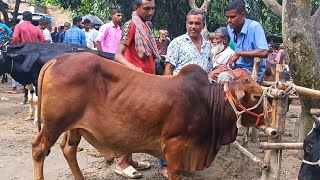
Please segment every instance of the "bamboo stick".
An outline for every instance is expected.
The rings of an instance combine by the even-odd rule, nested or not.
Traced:
[[[254,63],[252,72],[251,76],[256,82],[258,79],[258,70],[260,66],[260,61],[262,60],[258,57],[255,57],[254,59]]]
[[[278,84],[277,88],[284,90],[288,88],[289,86],[293,86],[297,93],[299,94],[303,94],[307,95],[312,96],[320,97],[320,91],[304,87],[295,85],[291,82],[287,82],[283,84]]]
[[[314,115],[320,115],[320,109],[312,108],[311,110],[310,108],[310,113]]]
[[[265,86],[269,87],[276,84],[278,82],[268,81],[263,81],[262,85]]]
[[[260,167],[260,168],[265,170],[268,169],[268,165],[266,164],[261,160],[257,157],[255,156],[247,150],[247,149],[240,145],[241,144],[237,141],[236,141],[232,143],[239,151],[251,160]]]
[[[262,131],[268,135],[269,136],[273,137],[277,137],[278,135],[278,133],[276,129],[269,127],[265,125],[260,125],[257,127],[256,128]]]
[[[303,143],[275,143],[261,142],[260,144],[260,148],[264,150],[275,149],[279,150],[288,149],[303,149]]]
[[[270,125],[271,128],[276,128],[279,134],[283,134],[284,132],[285,123],[287,106],[288,99],[288,95],[287,94],[282,98],[274,98],[272,102],[272,121]],[[263,171],[261,179],[264,180],[272,179],[276,180],[280,180],[281,164],[281,158],[278,150],[271,149],[266,151],[264,159],[265,163],[270,165],[268,171],[264,170]],[[276,67],[276,81],[280,81],[280,72],[282,72],[284,68],[284,66],[279,64]],[[277,143],[281,142],[281,136],[269,136],[268,138],[268,142],[271,143]]]

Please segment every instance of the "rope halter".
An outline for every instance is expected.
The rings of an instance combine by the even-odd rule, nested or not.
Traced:
[[[250,110],[256,109],[264,99],[265,103],[267,100],[266,91],[264,91],[257,104],[250,108],[247,108],[242,105],[231,93],[227,82],[224,85],[224,91],[226,95],[226,97],[233,109],[236,115],[237,119],[237,127],[240,128],[241,126],[241,118],[243,113],[245,112],[257,118],[256,121],[255,126],[258,126],[260,123],[262,117],[266,117],[269,111],[266,112],[266,111],[260,114],[255,113]],[[236,107],[238,107],[243,111],[238,111]]]

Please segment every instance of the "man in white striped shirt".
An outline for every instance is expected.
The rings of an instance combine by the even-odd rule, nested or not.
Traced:
[[[234,52],[229,46],[229,44],[230,38],[226,27],[219,27],[214,33],[210,34],[209,39],[212,47],[211,51],[212,55],[212,61],[213,65],[212,69],[214,69],[218,68],[223,65],[227,65],[228,62],[231,57],[233,56]]]

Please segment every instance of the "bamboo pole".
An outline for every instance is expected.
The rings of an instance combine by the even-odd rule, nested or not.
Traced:
[[[257,157],[255,156],[247,150],[247,149],[240,145],[241,144],[237,141],[236,141],[232,143],[239,151],[251,160],[256,164],[262,169],[268,169],[268,165],[266,164],[261,160]]]
[[[265,142],[261,142],[260,144],[260,148],[264,150],[275,149],[281,150],[286,149],[303,149],[303,143],[273,143]]]
[[[314,115],[320,115],[320,109],[312,108],[311,110],[310,108],[310,113]]]
[[[277,88],[284,90],[291,86],[295,89],[298,94],[303,94],[311,96],[320,97],[320,91],[304,87],[300,86],[298,86],[296,85],[291,82],[287,82],[285,83],[279,83],[277,86]]]
[[[266,137],[271,136],[269,135],[264,132],[258,132],[258,137]],[[292,134],[289,132],[285,132],[283,136],[288,137],[292,137]],[[237,136],[242,136],[245,134],[243,133],[238,133]]]
[[[262,85],[265,86],[269,87],[270,86],[274,85],[278,82],[267,81],[263,81]]]
[[[281,134],[284,134],[285,123],[287,107],[288,100],[288,96],[286,93],[284,97],[277,97],[272,100],[272,121],[270,127],[276,129],[279,134],[280,135],[275,137],[273,136],[269,136],[268,138],[268,142],[271,143],[277,143],[281,142]],[[271,179],[275,179],[280,180],[281,164],[281,152],[279,155],[279,150],[271,149],[266,151],[264,160],[266,164],[269,164],[269,171],[265,170],[264,169],[262,175],[261,179],[264,180]],[[276,69],[276,81],[280,81],[280,72],[282,72],[284,68],[284,65],[277,64]]]
[[[258,81],[258,73],[260,65],[261,59],[259,57],[255,57],[254,59],[254,63],[251,77],[256,81]],[[258,138],[258,133],[257,129],[253,128],[249,128],[251,129],[250,140],[253,143],[257,143],[259,141]]]
[[[277,137],[278,135],[278,133],[276,129],[269,127],[265,125],[260,125],[257,127],[256,128],[262,131],[268,135],[273,137]]]

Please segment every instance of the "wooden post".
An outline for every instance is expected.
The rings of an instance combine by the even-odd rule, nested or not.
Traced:
[[[232,143],[239,151],[251,160],[256,164],[262,169],[267,169],[268,167],[264,162],[257,157],[255,156],[247,150],[247,149],[240,145],[241,144],[237,141],[236,141]]]
[[[271,136],[268,137],[268,142],[271,143],[277,143],[281,142],[281,135],[284,134],[287,108],[288,100],[288,96],[286,93],[284,97],[275,97],[272,102],[272,121],[270,126],[271,128],[275,128],[279,134],[277,137]],[[269,165],[269,170],[263,170],[262,176],[261,179],[264,180],[271,180],[269,179],[276,180],[280,180],[281,164],[281,158],[282,150],[279,150],[274,149],[270,150],[267,150],[265,154],[265,158],[264,159],[265,163]],[[283,70],[285,66],[283,65],[277,64],[276,69],[276,81],[280,81],[280,74]]]
[[[260,144],[260,148],[265,150],[274,149],[281,149],[279,150],[287,149],[291,149],[289,150],[296,149],[303,149],[303,143],[275,143],[261,142]]]
[[[251,78],[252,76],[253,80],[258,81],[258,72],[260,65],[261,59],[257,57],[254,58],[254,63]],[[253,143],[257,143],[258,141],[258,133],[257,129],[253,128],[251,128],[250,141]]]

